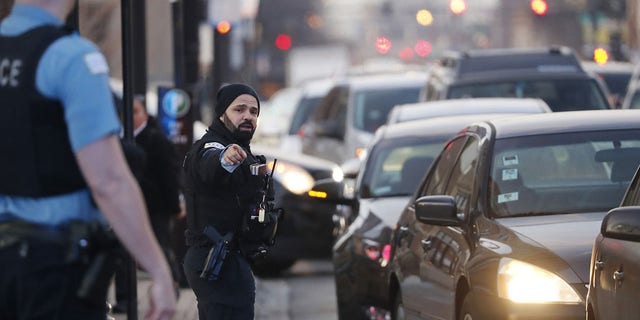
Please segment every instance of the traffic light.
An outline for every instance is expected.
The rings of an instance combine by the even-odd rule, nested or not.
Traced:
[[[216,26],[216,31],[221,34],[226,34],[230,31],[231,27],[231,25],[228,21],[224,20],[222,21],[220,21]]]
[[[433,22],[433,17],[432,13],[429,10],[423,9],[417,12],[416,16],[416,20],[420,25],[424,26],[428,26],[432,24]]]
[[[602,65],[606,64],[609,58],[608,53],[604,48],[599,47],[595,49],[593,55],[593,59],[598,65]]]
[[[548,11],[548,7],[547,0],[531,0],[530,3],[530,7],[533,12],[538,16],[542,16],[546,15]]]
[[[291,37],[287,34],[279,34],[276,38],[275,43],[276,47],[282,51],[286,51],[290,49],[292,45],[292,41]]]
[[[385,37],[381,36],[376,39],[375,49],[381,54],[386,55],[391,49],[392,45],[391,40]]]
[[[450,2],[450,6],[449,6],[452,13],[453,13],[456,15],[461,15],[466,9],[466,4],[465,0],[451,0]]]

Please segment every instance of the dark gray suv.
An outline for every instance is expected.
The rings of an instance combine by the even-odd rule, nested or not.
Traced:
[[[584,71],[576,54],[569,47],[552,47],[548,48],[518,49],[494,49],[474,50],[466,52],[450,52],[430,71],[427,83],[421,94],[421,100],[433,100],[484,97],[514,97],[521,98],[530,97],[543,99],[553,111],[591,110],[596,109],[610,109],[606,86],[594,76]]]

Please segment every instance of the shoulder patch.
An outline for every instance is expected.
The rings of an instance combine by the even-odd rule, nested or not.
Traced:
[[[87,66],[89,70],[92,74],[109,73],[109,68],[107,62],[105,58],[101,53],[97,52],[93,52],[84,55],[84,61]]]
[[[225,146],[217,142],[207,142],[203,147],[203,149],[215,148],[216,149],[224,149],[225,147]]]

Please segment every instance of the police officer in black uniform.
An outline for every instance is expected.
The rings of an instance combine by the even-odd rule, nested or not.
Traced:
[[[265,253],[260,238],[261,230],[250,227],[257,224],[258,208],[264,191],[265,175],[253,175],[250,166],[266,163],[264,157],[254,156],[251,152],[249,144],[257,125],[260,108],[258,94],[250,87],[243,84],[231,84],[221,88],[217,94],[216,116],[207,133],[195,143],[185,157],[185,198],[187,206],[187,222],[186,241],[189,248],[185,256],[183,265],[186,277],[198,300],[199,319],[254,319],[255,283],[250,264],[255,255]],[[206,261],[213,247],[221,244],[202,233],[206,227],[213,227],[220,236],[231,235],[229,243],[229,252],[224,261],[216,280],[201,276]]]

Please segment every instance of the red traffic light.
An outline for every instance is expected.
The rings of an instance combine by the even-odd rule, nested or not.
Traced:
[[[547,14],[548,10],[548,5],[546,0],[531,0],[530,3],[530,7],[535,14],[539,16],[543,16]]]
[[[222,21],[221,21],[216,25],[216,29],[218,33],[223,34],[225,34],[229,32],[231,28],[231,25],[228,21],[224,20]]]
[[[292,44],[292,40],[290,36],[286,34],[279,34],[276,38],[275,43],[276,47],[281,50],[285,51],[291,48]]]
[[[389,38],[383,37],[381,36],[376,39],[376,43],[375,45],[376,51],[377,51],[381,54],[386,55],[391,49],[392,45],[391,40],[387,39]]]

